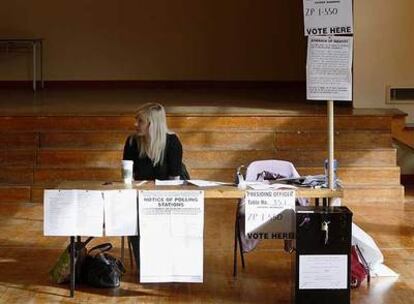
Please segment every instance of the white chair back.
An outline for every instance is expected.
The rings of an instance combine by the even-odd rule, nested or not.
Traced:
[[[263,171],[267,171],[272,173],[279,174],[288,178],[292,178],[301,177],[297,171],[292,163],[288,161],[280,160],[257,160],[259,161],[254,161],[250,163],[246,170],[246,181],[256,181],[257,179]],[[298,198],[299,204],[302,205],[308,205],[309,201],[305,198]]]

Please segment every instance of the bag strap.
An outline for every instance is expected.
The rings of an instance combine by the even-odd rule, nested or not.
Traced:
[[[100,250],[99,251],[98,253],[102,253],[108,251],[112,249],[112,244],[110,243],[102,243],[104,244],[100,244],[96,246],[95,246],[88,251],[89,255],[92,251],[96,250]]]
[[[86,246],[94,237],[90,237],[88,238],[83,242],[82,243],[82,244],[85,248]]]
[[[369,285],[370,281],[370,269],[368,264],[360,249],[358,245],[355,245],[355,247],[357,254],[361,260],[361,262],[363,266],[364,267],[367,274],[367,280]]]

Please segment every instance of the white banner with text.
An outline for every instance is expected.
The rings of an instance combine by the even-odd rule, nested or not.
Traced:
[[[138,194],[139,206],[140,250],[140,282],[190,282],[203,283],[203,241],[204,219],[204,192],[197,190],[192,191],[170,190],[146,191],[141,189]]]
[[[303,0],[304,14],[305,36],[316,35],[336,35],[353,34],[353,23],[352,0],[331,0],[333,1],[325,0]]]

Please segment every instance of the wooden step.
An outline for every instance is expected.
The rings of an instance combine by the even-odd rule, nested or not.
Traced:
[[[392,138],[390,132],[376,131],[377,130],[365,131],[356,130],[348,131],[335,131],[334,144],[336,148],[349,149],[360,148],[358,149],[375,148],[392,148]],[[303,148],[318,148],[327,146],[327,133],[319,131],[297,131],[295,132],[277,132],[275,135],[276,143],[276,147],[284,149]]]
[[[18,149],[17,150],[13,149],[8,149],[6,150],[0,150],[0,167],[8,167],[15,166],[26,167],[30,168],[34,166],[35,157],[36,153],[35,150],[29,150],[31,149],[26,150]]]
[[[326,151],[322,150],[312,150],[282,150],[278,151],[268,150],[250,151],[252,150],[212,151],[199,151],[197,150],[184,152],[184,161],[190,168],[235,168],[242,164],[247,164],[255,160],[266,159],[279,159],[291,161],[296,166],[312,166],[322,164],[326,158]],[[103,150],[99,151],[59,150],[40,150],[37,156],[37,167],[42,168],[119,168],[122,157],[122,151],[113,151]],[[370,149],[359,149],[357,150],[336,150],[335,157],[339,162],[341,166],[394,166],[396,163],[396,149],[380,149],[376,150]]]
[[[188,166],[192,168],[236,168],[242,164],[246,165],[255,160],[268,159],[278,159],[291,161],[296,167],[305,166],[313,166],[323,164],[326,157],[326,151],[320,150],[298,150],[268,151],[187,151],[185,154],[185,161]],[[368,150],[360,150],[349,151],[339,150],[335,152],[335,157],[339,162],[340,166],[394,166],[396,163],[396,153],[395,149]]]
[[[326,146],[326,134],[318,132],[288,132],[258,131],[244,132],[246,131],[230,131],[226,132],[206,131],[183,131],[178,134],[183,144],[184,148],[202,148],[202,147],[215,149],[219,148],[236,149],[267,149],[272,147],[287,148],[318,148]],[[40,138],[40,148],[72,148],[95,149],[122,149],[126,138],[132,132],[53,132],[41,133]],[[335,139],[335,146],[338,148],[370,148],[374,147],[379,148],[386,148],[391,147],[391,137],[389,133],[360,131],[358,132],[337,132]]]
[[[396,149],[391,149],[361,149],[347,150],[337,149],[335,152],[335,157],[339,162],[339,166],[396,166]],[[276,158],[290,161],[299,167],[302,166],[317,166],[324,163],[324,161],[327,157],[327,152],[324,150],[310,150],[282,150],[276,151],[275,156]]]
[[[400,185],[400,167],[385,167],[340,167],[337,172],[338,176],[341,180],[345,186],[352,185],[377,184],[394,185]],[[315,175],[324,174],[324,170],[323,167],[302,167],[298,168],[298,171],[301,175]]]
[[[348,186],[344,188],[344,196],[342,202],[344,206],[348,203],[354,203],[363,204],[367,203],[390,202],[395,202],[402,203],[404,200],[404,187],[400,185],[381,185],[376,184],[372,185],[368,185]]]
[[[231,117],[221,116],[216,116],[212,117],[206,116],[168,117],[168,124],[170,128],[178,131],[179,129],[196,130],[215,130],[219,129],[228,131],[233,129],[268,130],[320,130],[326,130],[327,126],[327,120],[326,116],[288,116],[235,116]],[[337,115],[334,122],[335,126],[335,130],[353,130],[357,129],[364,130],[390,130],[391,126],[391,116],[341,116]]]
[[[22,202],[30,202],[31,200],[31,186],[19,186],[13,185],[1,184],[0,187],[0,201],[3,202],[13,202],[11,203],[17,202],[15,203]]]
[[[325,130],[327,126],[327,119],[325,115],[321,115],[317,116],[313,115],[285,116],[290,114],[284,114],[284,116],[250,116],[242,115],[236,116],[224,115],[220,116],[214,115],[207,116],[197,115],[188,116],[184,115],[169,115],[167,119],[170,129],[217,130],[245,129],[294,130]],[[15,116],[17,117],[3,116],[0,117],[0,130],[5,131],[28,131],[32,132],[37,131],[64,130],[68,131],[81,130],[105,130],[112,131],[116,130],[121,131],[134,130],[135,115],[129,115],[125,116],[115,115],[113,116]],[[384,116],[362,115],[355,116],[350,115],[346,116],[336,115],[335,120],[335,130],[343,129],[352,130],[356,129],[375,130],[390,130],[392,116]]]
[[[90,168],[72,169],[68,168],[58,169],[40,169],[42,168],[36,170],[34,176],[35,184],[40,185],[54,185],[62,181],[67,180],[93,180],[110,181],[121,180],[121,169]]]
[[[135,116],[132,115],[128,116],[123,116],[118,115],[114,116],[17,116],[13,117],[5,116],[0,116],[0,130],[5,131],[11,130],[14,131],[35,131],[66,130],[70,131],[75,130],[134,130]]]
[[[129,131],[86,131],[81,132],[44,132],[40,133],[40,148],[80,149],[84,149],[88,150],[93,149],[110,149],[119,150],[123,149],[126,138],[133,132]]]
[[[377,184],[390,185],[400,185],[400,171],[399,167],[343,167],[338,170],[338,175],[345,186],[352,185]],[[218,181],[233,182],[235,173],[235,168],[219,169],[213,169],[205,168],[203,169],[188,169],[192,178],[197,179],[216,180]],[[321,167],[298,167],[297,170],[302,175],[315,175],[324,174],[324,169]]]
[[[4,150],[5,149],[9,150],[14,149],[33,149],[38,147],[39,139],[38,133],[34,132],[9,132],[5,133],[0,133],[0,149]]]
[[[258,130],[254,131],[235,130],[226,132],[210,131],[189,131],[182,130],[178,134],[185,149],[189,148],[224,149],[264,149],[277,148],[286,149],[309,148],[319,148],[327,146],[327,139],[326,132],[316,131],[287,131],[283,132],[265,131]],[[96,149],[122,149],[126,139],[132,132],[118,131],[86,131],[81,132],[44,132],[40,133],[40,148],[72,149],[79,148],[91,150]],[[335,137],[335,146],[338,148],[388,148],[392,147],[392,141],[390,133],[372,130],[370,131],[360,131],[337,131]]]
[[[2,167],[4,168],[0,168],[0,183],[13,184],[24,184],[28,185],[32,184],[34,180],[33,177],[33,169],[29,167]]]
[[[249,132],[235,131],[231,132],[187,131],[177,133],[185,149],[188,147],[193,148],[201,148],[206,147],[214,149],[220,148],[235,149],[266,149],[274,147],[274,132],[270,131],[261,131]],[[126,138],[132,133],[130,132],[122,132],[95,131],[91,132],[44,132],[40,134],[40,148],[71,149],[85,149],[89,150],[98,149],[123,149]]]
[[[106,150],[96,151],[72,150],[42,150],[38,152],[37,159],[37,167],[40,168],[89,168],[120,168],[122,157],[122,151],[110,151]]]

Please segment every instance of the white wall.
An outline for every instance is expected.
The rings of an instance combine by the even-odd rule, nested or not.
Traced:
[[[394,104],[386,104],[386,86],[410,86],[414,88],[414,0],[354,0],[355,46],[354,79],[354,106],[358,108],[397,108],[409,114],[408,122],[414,122],[414,103],[408,105]]]
[[[11,0],[2,2],[0,13],[0,37],[45,37],[45,74],[47,80],[251,80],[300,81],[305,79],[305,40],[303,36],[302,1],[280,0],[79,0]],[[31,77],[30,71],[31,57],[27,54],[0,54],[0,80],[25,80]]]

